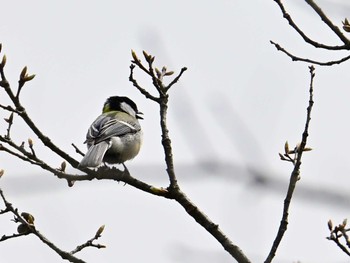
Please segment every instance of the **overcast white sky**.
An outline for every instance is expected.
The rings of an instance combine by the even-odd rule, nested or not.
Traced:
[[[137,92],[128,81],[131,48],[141,55],[143,49],[156,56],[156,64],[178,72],[184,65],[189,69],[170,93],[169,126],[174,148],[174,155],[180,185],[192,200],[255,262],[263,262],[270,248],[280,220],[285,190],[292,167],[277,157],[287,139],[292,146],[300,140],[305,121],[309,81],[308,65],[295,62],[275,50],[268,40],[274,40],[295,54],[321,60],[337,59],[347,54],[312,49],[289,27],[274,1],[159,1],[66,1],[8,1],[0,0],[1,11],[0,40],[7,58],[6,74],[14,88],[22,68],[28,65],[28,72],[37,74],[35,79],[23,88],[22,101],[30,115],[46,135],[68,152],[78,158],[70,144],[74,143],[82,149],[87,129],[100,112],[105,99],[112,95],[126,95],[133,99],[145,115],[143,125],[145,140],[141,154],[127,165],[134,176],[157,186],[167,186],[162,154],[157,107]],[[0,153],[0,168],[6,171],[0,185],[10,201],[22,211],[29,211],[35,216],[37,228],[62,249],[70,250],[94,235],[100,225],[107,224],[100,242],[108,246],[105,250],[87,249],[77,255],[88,262],[233,262],[230,257],[215,240],[190,218],[181,207],[174,202],[153,196],[115,182],[79,182],[72,188],[45,172]],[[328,218],[340,222],[349,215],[348,175],[350,171],[348,156],[350,126],[348,120],[350,110],[348,85],[350,77],[348,63],[330,68],[316,67],[315,102],[310,131],[309,144],[314,150],[304,156],[299,184],[291,207],[289,227],[274,262],[347,262],[348,258],[333,244],[326,240]],[[63,262],[58,256],[33,236],[0,243],[1,262]],[[341,44],[303,1],[284,1],[290,13],[312,38],[330,44]],[[16,117],[12,138],[19,142],[32,136],[39,156],[57,168],[62,160],[47,151]],[[348,1],[318,1],[338,26],[350,10]],[[16,228],[9,216],[0,216],[0,234],[11,234]],[[268,184],[257,185],[253,179],[257,173],[266,176]],[[151,81],[136,73],[140,83],[152,91]],[[0,96],[0,103],[8,104],[4,94]],[[9,116],[0,111],[1,119]],[[0,133],[5,133],[5,122]]]

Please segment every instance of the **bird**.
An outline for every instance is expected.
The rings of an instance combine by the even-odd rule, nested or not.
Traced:
[[[88,130],[85,143],[87,144],[88,151],[78,165],[79,168],[94,167],[99,167],[102,163],[117,164],[124,164],[124,162],[132,159],[139,153],[142,143],[143,133],[138,119],[143,119],[143,113],[139,111],[134,101],[127,97],[123,96],[113,96],[108,98],[104,104],[101,115],[97,117],[95,121],[91,125]]]

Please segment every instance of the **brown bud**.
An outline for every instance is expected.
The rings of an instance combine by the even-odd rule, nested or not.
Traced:
[[[66,163],[64,160],[61,164],[60,169],[63,173],[64,172],[66,168]]]
[[[132,56],[135,61],[139,61],[139,60],[134,50],[131,50],[131,52]]]
[[[285,153],[288,154],[289,152],[289,146],[288,141],[286,141],[284,147]]]
[[[30,228],[25,224],[20,224],[17,228],[17,232],[20,234],[29,234],[30,232]]]
[[[20,74],[20,79],[24,79],[26,75],[27,71],[27,66],[25,66],[22,70]]]
[[[168,72],[167,72],[163,75],[165,76],[169,76],[174,74],[174,71],[170,71]]]
[[[4,55],[0,64],[1,67],[4,67],[6,64],[6,59],[7,61],[6,55]]]
[[[327,224],[328,224],[328,227],[331,232],[333,229],[333,224],[331,220],[329,220]]]
[[[23,81],[28,82],[26,81],[31,81],[33,79],[35,79],[33,78],[37,75],[34,74],[32,75],[28,75],[30,76],[26,75],[23,79]]]
[[[143,50],[143,54],[147,62],[150,62],[151,58],[151,54],[150,56],[146,51]]]
[[[10,118],[4,118],[4,119],[7,123],[12,124],[13,122],[13,116],[14,116],[13,112],[12,112],[9,117]]]
[[[344,229],[347,224],[347,219],[344,219],[342,223],[342,224],[344,227]]]
[[[101,225],[103,226],[100,226],[95,235],[95,238],[99,238],[104,230],[105,226],[106,225]]]
[[[312,151],[313,149],[309,147],[305,147],[303,151]]]
[[[162,74],[161,73],[158,68],[155,68],[155,72],[156,72],[158,78],[160,78]]]
[[[342,21],[343,25],[343,27],[344,31],[349,32],[350,32],[350,24],[347,18],[346,17],[344,21]]]
[[[28,138],[28,144],[31,149],[33,146],[33,140],[30,138]]]
[[[2,169],[0,169],[0,178],[3,176],[4,172],[4,170]]]
[[[34,216],[29,213],[25,212],[22,212],[21,215],[27,222],[28,224],[32,224],[33,226],[34,222]]]

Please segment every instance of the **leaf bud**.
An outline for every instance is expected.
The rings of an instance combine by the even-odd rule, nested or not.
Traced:
[[[156,72],[158,78],[160,78],[162,74],[161,73],[158,68],[155,68],[155,72]]]
[[[34,222],[34,216],[29,213],[25,212],[22,212],[21,215],[27,222],[28,224],[32,224],[33,226]]]
[[[29,234],[30,232],[30,228],[25,224],[20,224],[17,228],[17,232],[20,234]]]
[[[4,67],[6,65],[6,61],[7,61],[6,55],[4,55],[0,64],[1,67]]]
[[[289,152],[289,146],[288,141],[286,141],[284,147],[285,153],[288,154]]]
[[[134,50],[131,50],[132,56],[135,61],[139,61],[139,60]]]
[[[24,79],[26,75],[27,71],[27,66],[25,66],[22,70],[20,74],[20,79]]]
[[[347,18],[346,17],[344,21],[342,21],[343,25],[343,27],[344,31],[349,32],[350,32],[350,24]]]
[[[66,168],[66,163],[64,160],[61,164],[60,169],[63,173],[64,172]]]
[[[28,75],[30,76],[26,75],[23,80],[26,81],[24,82],[31,81],[33,79],[35,79],[33,78],[37,75],[33,74],[32,75]]]
[[[33,140],[30,138],[28,138],[28,144],[31,149],[33,146]]]
[[[99,238],[104,230],[105,226],[106,225],[101,225],[103,226],[100,226],[95,235],[95,238]]]
[[[174,74],[174,71],[170,71],[168,72],[167,72],[163,75],[165,76],[169,76]]]
[[[331,220],[329,220],[327,224],[328,224],[328,227],[331,232],[333,229],[333,224]]]

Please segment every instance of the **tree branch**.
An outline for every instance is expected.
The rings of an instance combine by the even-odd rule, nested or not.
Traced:
[[[30,215],[32,217],[32,221],[31,223],[28,219],[26,220],[23,216],[24,214],[23,212],[21,216],[18,211],[18,210],[13,207],[11,203],[7,201],[1,188],[0,189],[0,195],[4,203],[7,210],[14,214],[16,223],[20,223],[20,224],[18,228],[19,231],[21,226],[22,228],[21,233],[15,234],[8,236],[3,235],[0,241],[3,241],[10,238],[15,238],[32,233],[33,234],[39,238],[42,242],[48,246],[64,259],[74,263],[84,263],[86,262],[76,257],[71,253],[64,251],[59,248],[38,231],[34,225],[34,218]],[[24,213],[26,214],[29,215],[28,213]]]
[[[349,50],[350,48],[350,44],[348,39],[343,36],[337,27],[333,25],[330,21],[322,11],[313,1],[309,0],[304,0],[314,9],[321,17],[321,18],[330,28],[345,44],[340,46],[332,46],[323,44],[315,41],[308,37],[297,25],[293,20],[292,18],[287,12],[281,0],[272,0],[277,3],[282,13],[284,18],[288,21],[289,25],[302,37],[305,42],[317,48],[320,48],[330,50]]]
[[[295,56],[286,50],[278,44],[272,41],[269,42],[274,45],[278,51],[280,51],[284,53],[292,59],[292,61],[300,61],[308,63],[315,64],[322,66],[332,66],[336,64],[340,64],[350,59],[350,55],[338,60],[325,62],[321,62],[314,60],[309,59]]]
[[[305,0],[306,3],[310,5],[313,9],[319,16],[321,19],[338,37],[345,45],[344,47],[349,50],[350,48],[350,40],[346,37],[344,35],[339,29],[339,28],[332,23],[332,22],[326,15],[318,5],[312,0]]]
[[[311,113],[314,102],[313,99],[313,83],[315,75],[314,70],[315,70],[313,66],[309,66],[310,72],[311,80],[310,78],[309,97],[309,103],[308,103],[305,126],[304,130],[302,134],[302,139],[300,145],[298,145],[295,152],[296,156],[293,170],[291,174],[287,193],[286,197],[284,201],[283,213],[277,235],[274,241],[271,249],[264,263],[270,263],[275,256],[278,247],[287,229],[289,212],[290,203],[297,183],[299,179],[301,162],[302,155],[305,150],[306,146],[309,129],[309,125],[311,120]]]
[[[164,66],[161,71],[153,68],[154,56],[149,55],[145,52],[143,52],[146,61],[147,61],[149,69],[142,65],[135,52],[132,52],[133,59],[130,69],[133,70],[135,65],[152,77],[152,82],[159,94],[159,96],[156,101],[159,103],[160,111],[160,122],[162,134],[162,143],[165,155],[166,169],[170,183],[167,189],[168,191],[166,197],[177,201],[191,217],[211,234],[224,248],[231,256],[241,263],[249,263],[250,261],[238,246],[234,245],[230,239],[222,232],[218,225],[209,219],[181,190],[176,177],[172,151],[171,142],[167,125],[167,117],[168,101],[169,97],[167,93],[171,86],[175,84],[186,70],[185,66],[181,71],[179,75],[167,86],[163,84],[163,77],[172,75],[172,72],[168,72]],[[138,87],[138,89],[147,99],[147,94],[143,88]],[[157,76],[153,73],[157,71]]]

